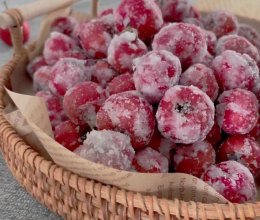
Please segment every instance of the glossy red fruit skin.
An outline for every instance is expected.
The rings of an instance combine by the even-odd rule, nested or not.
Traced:
[[[9,46],[13,46],[12,40],[11,38],[11,34],[9,29],[4,29],[0,28],[0,37],[3,42],[7,45]],[[30,36],[30,26],[28,22],[24,22],[22,26],[23,38],[23,43],[25,43],[29,40]]]
[[[169,164],[168,159],[156,151],[151,148],[148,147],[136,153],[132,163],[134,167],[138,172],[145,173],[167,173],[169,168]]]
[[[215,165],[210,166],[202,176],[201,179],[211,186],[219,193],[225,197],[228,200],[233,203],[243,203],[247,201],[255,201],[257,193],[256,187],[253,176],[247,168],[241,164],[235,161],[226,161]]]
[[[191,66],[185,71],[181,75],[179,84],[182,85],[188,86],[192,85],[197,87],[207,94],[211,99],[213,101],[215,101],[218,96],[219,88],[217,81],[214,74],[212,70],[205,65],[201,64],[195,64]]]
[[[257,122],[259,116],[258,111],[258,102],[256,96],[252,92],[242,89],[235,89],[226,91],[221,94],[218,99],[218,103],[216,107],[216,113],[218,125],[227,133],[231,135],[242,134],[247,134],[253,129]]]
[[[92,128],[96,127],[96,114],[99,109],[105,100],[105,94],[103,89],[96,83],[89,81],[83,82],[76,85],[67,91],[64,97],[63,103],[64,109],[67,115],[72,122],[76,124],[83,125],[88,125]]]
[[[80,131],[80,126],[75,124],[68,120],[57,125],[54,130],[54,134],[55,140],[66,148],[71,151],[73,151],[81,145],[82,143],[81,137],[82,135]]]
[[[259,143],[255,140],[244,135],[235,135],[237,136],[232,136],[222,143],[220,147],[218,152],[220,161],[234,160],[242,164],[248,168],[255,177],[259,172],[260,175],[260,147]]]
[[[166,92],[164,96],[160,102],[156,115],[159,130],[164,137],[169,139],[175,143],[190,144],[195,142],[204,140],[213,126],[214,122],[215,107],[213,103],[206,93],[205,93],[198,88],[194,86],[182,86],[178,85],[171,88]]]
[[[196,142],[192,144],[188,145],[186,145],[180,144],[176,146],[173,161],[175,169],[176,172],[181,173],[186,173],[195,176],[199,178],[204,173],[207,168],[213,164],[215,164],[216,159],[216,155],[215,151],[210,143],[206,141],[202,141],[200,142]]]
[[[183,69],[187,68],[191,65],[195,63],[200,63],[206,54],[207,52],[207,45],[205,35],[201,28],[191,24],[181,23],[171,23],[163,28],[155,35],[152,45],[153,50],[167,50],[169,51],[179,58],[182,64]]]
[[[217,37],[218,38],[219,38],[225,35],[232,34],[236,34],[238,30],[238,22],[236,17],[229,12],[220,10],[216,11],[214,11],[210,13],[203,18],[203,23],[206,30],[209,30],[215,33]]]
[[[138,30],[138,34],[141,40],[146,41],[150,41],[152,37],[156,34],[163,24],[163,20],[161,11],[154,1],[146,0],[123,0],[115,11],[114,16],[115,14],[116,29],[120,32],[124,31],[125,28],[129,27],[129,26]]]
[[[150,141],[154,132],[155,120],[151,105],[135,91],[129,91],[121,93],[112,95],[105,102],[100,109],[97,114],[97,126],[98,130],[112,130],[121,132],[126,134],[130,136],[132,145],[136,149],[140,149],[145,147]]]
[[[129,73],[124,73],[126,74],[121,74],[113,78],[108,84],[106,88],[106,92],[107,96],[108,97],[114,94],[122,93],[123,92],[135,90],[134,80],[133,79],[133,75]]]

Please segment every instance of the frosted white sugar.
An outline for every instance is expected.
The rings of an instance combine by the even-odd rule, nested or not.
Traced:
[[[130,169],[132,164],[132,160],[134,156],[134,150],[131,145],[130,138],[126,135],[118,132],[106,130],[98,131],[94,130],[87,134],[87,139],[83,142],[85,143],[73,152],[86,159],[114,168],[126,170]]]
[[[142,107],[144,107],[143,104],[142,106],[139,110],[136,115],[134,119],[134,126],[133,128],[135,136],[143,140],[146,140],[151,134],[151,129],[149,123],[148,117],[147,116],[147,112]]]

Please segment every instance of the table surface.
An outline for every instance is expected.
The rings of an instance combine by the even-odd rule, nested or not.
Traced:
[[[56,220],[61,218],[52,213],[39,203],[33,198],[18,184],[13,176],[6,166],[1,153],[0,154],[0,220]],[[0,41],[0,64],[1,66],[7,62],[10,58],[12,54],[12,48],[6,46]],[[30,22],[31,26],[31,40],[36,39],[37,35],[37,29],[40,19],[38,18]],[[10,8],[30,2],[33,0],[10,0],[6,2]],[[109,1],[105,0],[100,0],[101,9],[111,7],[116,5],[120,1],[118,0]],[[77,8],[87,8],[89,5],[89,0],[85,0],[74,6]],[[0,10],[3,11],[3,5],[0,5]]]

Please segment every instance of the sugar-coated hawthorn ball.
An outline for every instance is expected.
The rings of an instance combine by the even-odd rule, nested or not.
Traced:
[[[131,73],[133,70],[133,60],[137,57],[141,56],[147,53],[148,50],[145,44],[138,38],[137,34],[134,30],[132,31],[126,31],[122,33],[119,35],[114,35],[114,36],[108,49],[108,58],[107,56],[108,61],[118,72],[122,73],[129,72]]]
[[[215,76],[217,80],[221,91],[233,89],[238,88],[246,89],[252,91],[256,84],[259,79],[259,70],[255,61],[250,57],[246,54],[241,54],[234,51],[227,50],[218,56],[213,59],[212,63],[212,67]]]
[[[227,35],[229,36],[224,36],[219,39],[216,46],[216,54],[218,55],[227,50],[232,50],[237,52],[241,54],[247,54],[257,62],[259,59],[260,58],[259,53],[257,48],[245,38],[237,35]]]
[[[206,54],[207,50],[207,46],[205,36],[203,30],[196,26],[191,24],[179,23],[172,23],[162,28],[155,36],[152,45],[153,50],[167,50],[171,52],[179,58],[181,62],[185,67],[189,67],[191,64],[200,62]]]
[[[44,102],[45,100],[47,110],[48,112],[50,121],[53,128],[54,129],[57,125],[66,120],[67,120],[62,104],[62,99],[59,97],[52,94],[51,92],[47,91],[41,91],[36,93],[36,96],[43,98]]]
[[[207,94],[211,99],[213,102],[217,98],[219,89],[217,81],[212,70],[203,64],[195,64],[190,67],[183,73],[181,74],[180,81],[180,85],[188,86],[192,85],[197,87]]]
[[[187,1],[189,0],[155,0],[155,1],[159,6],[162,12],[163,17],[165,22],[180,22],[184,20],[186,18],[199,18],[200,16],[199,12]]]
[[[115,76],[119,75],[118,74],[106,60],[101,60],[101,59],[99,60],[91,60],[86,62],[87,68],[89,70],[90,74],[92,77],[92,81],[95,82],[99,83],[102,87],[105,87],[109,81],[110,82]],[[89,63],[91,64],[88,64]]]
[[[108,130],[96,131],[94,130],[89,133],[87,133],[87,137],[83,144],[73,152],[76,154],[86,159],[96,163],[102,164],[109,167],[122,170],[130,170],[132,166],[132,161],[134,157],[135,152],[131,144],[130,139],[127,135],[117,132]]]
[[[114,29],[115,27],[115,22],[114,9],[112,8],[108,8],[101,12],[98,18],[107,25]]]
[[[33,78],[33,85],[34,91],[38,91],[36,92],[43,90],[49,90],[49,82],[51,78],[51,75],[52,67],[48,66],[43,66],[40,68],[34,73]]]
[[[48,65],[52,65],[56,63],[59,59],[64,57],[64,54],[66,54],[71,51],[74,51],[78,49],[75,41],[71,38],[66,35],[63,34],[58,32],[53,32],[49,35],[51,36],[46,40],[43,51],[43,55],[45,60]]]
[[[154,1],[146,0],[122,0],[121,2],[115,11],[114,16],[115,14],[116,27],[119,32],[123,32],[125,28],[130,27],[137,29],[140,38],[145,41],[150,41],[154,35],[160,29],[163,24],[163,20],[161,11],[157,5]]]
[[[203,29],[204,29],[203,23],[197,18],[192,17],[188,17],[188,18],[183,19],[183,23],[186,23],[195,25]]]
[[[216,53],[215,49],[217,42],[217,38],[214,32],[210,31],[206,31],[206,29],[204,32],[207,44],[208,51],[211,55],[215,55],[215,51]]]
[[[134,59],[134,73],[133,77],[135,85],[136,90],[139,91],[142,96],[152,104],[159,103],[159,102],[167,90],[171,87],[175,85],[179,82],[179,78],[181,74],[181,64],[179,58],[174,55],[168,51],[164,50],[158,51],[152,51],[148,53],[141,57]]]
[[[255,140],[244,135],[236,135],[230,137],[224,142],[221,145],[218,152],[220,161],[234,160],[242,164],[248,168],[255,177],[259,172],[260,170],[260,147],[259,143]]]
[[[106,91],[108,97],[111,95],[120,93],[128,91],[135,90],[134,80],[133,79],[133,75],[129,73],[124,73],[126,74],[121,74],[115,77],[109,82],[107,86]]]
[[[181,144],[176,147],[175,152],[173,158],[173,162],[175,170],[178,173],[185,173],[190,174],[199,178],[200,178],[202,174],[206,171],[207,168],[213,164],[215,164],[216,158],[216,156],[215,151],[210,143],[206,141],[202,141],[200,142],[196,142],[192,144],[188,145],[185,145]]]
[[[67,90],[71,88],[77,84],[81,82],[87,81],[91,79],[91,76],[87,70],[85,66],[85,61],[72,58],[63,58],[58,61],[53,67],[51,73],[51,79],[49,83],[49,87],[52,93],[56,94],[57,95],[64,96]]]
[[[168,173],[169,167],[169,163],[168,159],[158,152],[149,147],[148,147],[144,149],[136,153],[136,154],[133,160],[133,165],[138,172],[145,173]]]
[[[240,134],[247,134],[253,129],[257,122],[259,116],[258,113],[258,101],[256,97],[252,92],[242,89],[234,89],[223,92],[218,99],[219,104],[216,106],[216,110],[217,120],[220,127],[227,133],[231,135]]]
[[[208,134],[206,138],[206,139],[214,148],[215,149],[217,150],[222,140],[222,131],[218,124],[216,119],[215,118],[214,124],[212,128]]]
[[[55,140],[66,148],[71,151],[73,151],[80,146],[83,142],[82,138],[80,138],[84,135],[81,130],[80,126],[73,123],[69,120],[67,120],[57,125],[54,130],[54,134]]]
[[[170,159],[171,154],[170,156],[172,150],[176,147],[176,144],[172,142],[172,141],[163,137],[157,128],[155,128],[155,130],[150,142],[149,143],[147,146],[148,146],[155,150],[159,152],[164,156],[169,159]]]
[[[224,35],[233,34],[237,33],[238,29],[238,23],[237,19],[234,15],[229,12],[220,10],[218,10],[210,13],[204,17],[203,22],[205,29],[214,32],[218,38],[224,36]]]
[[[132,145],[135,149],[139,149],[145,146],[149,143],[154,132],[155,120],[152,109],[152,106],[135,91],[129,91],[110,96],[105,102],[98,112],[97,115],[97,126],[98,130],[108,129],[122,132],[130,136]]]
[[[105,100],[105,94],[103,89],[96,83],[89,81],[87,82],[83,82],[76,85],[67,91],[64,97],[63,103],[64,109],[67,115],[72,122],[76,124],[84,125],[88,124],[91,128],[96,127],[96,115],[98,110]]]
[[[253,27],[247,24],[241,24],[240,22],[238,32],[237,34],[240,36],[244,37],[249,41],[259,50],[260,50],[260,35],[258,31]]]
[[[176,143],[190,144],[195,142],[204,140],[211,129],[214,123],[214,116],[215,110],[214,105],[210,98],[202,91],[198,88],[193,86],[174,86],[167,91],[162,99],[160,103],[156,114],[156,118],[158,123],[158,128],[164,137],[170,139]]]
[[[28,64],[27,68],[27,72],[32,79],[34,74],[39,68],[41,68],[42,66],[46,66],[47,64],[43,56],[39,56],[35,58]]]
[[[211,186],[219,193],[231,202],[236,203],[243,203],[250,200],[255,200],[257,193],[256,186],[254,182],[254,179],[248,168],[239,163],[235,161],[226,161],[220,163],[216,165],[211,165],[202,176],[201,179]]]
[[[77,23],[76,19],[72,17],[58,17],[52,22],[51,27],[51,31],[59,32],[69,36],[72,34],[74,27]]]
[[[84,23],[80,26],[81,28],[80,32],[79,33],[79,40],[82,47],[85,51],[88,57],[90,58],[94,58],[98,59],[105,58],[107,57],[107,53],[108,47],[112,39],[112,36],[107,27],[105,23],[100,20],[91,20],[91,21]]]

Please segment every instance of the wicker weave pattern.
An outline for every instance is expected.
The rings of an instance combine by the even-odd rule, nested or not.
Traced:
[[[26,51],[22,46],[21,41],[21,33],[20,26],[17,24],[17,28],[11,28],[15,50],[15,54],[12,60],[2,68],[0,75],[0,142],[2,146],[2,152],[7,163],[13,174],[29,193],[55,213],[62,216],[66,219],[136,219],[164,219],[168,220],[173,219],[233,219],[231,220],[240,219],[253,219],[260,216],[260,202],[256,203],[241,204],[206,204],[191,202],[184,202],[177,199],[173,201],[158,198],[154,196],[144,196],[138,193],[129,192],[113,187],[101,184],[79,176],[68,171],[43,158],[21,139],[16,132],[3,116],[3,110],[5,106],[4,99],[5,92],[4,87],[9,85],[10,74],[22,63],[28,63],[28,57]],[[21,25],[22,21],[21,16],[17,10],[13,10],[9,12],[17,23]]]

